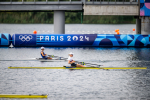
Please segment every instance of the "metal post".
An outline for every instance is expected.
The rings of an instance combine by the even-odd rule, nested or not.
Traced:
[[[65,34],[65,11],[61,10],[63,11],[57,10],[55,10],[54,13],[54,33],[59,34]]]
[[[138,16],[136,19],[136,34],[141,34],[141,18],[140,20]]]
[[[81,24],[83,24],[83,10],[81,13]]]
[[[139,8],[138,6],[139,12],[139,17],[140,15],[140,0],[138,0],[138,4]]]

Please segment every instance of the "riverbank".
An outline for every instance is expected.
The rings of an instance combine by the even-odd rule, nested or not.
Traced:
[[[91,15],[87,15],[83,16],[83,23],[81,20],[81,12],[65,12],[65,23],[68,24],[77,24],[81,23],[86,24],[135,24],[136,22],[136,18],[135,20],[133,16],[101,16],[97,15],[93,16]],[[0,12],[0,23],[6,23],[23,24],[31,24],[38,23],[49,24],[53,24],[53,14],[55,13],[51,12]]]

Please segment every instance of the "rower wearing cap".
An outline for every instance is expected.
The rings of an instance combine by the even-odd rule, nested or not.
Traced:
[[[71,64],[71,66],[76,67],[85,67],[85,66],[77,64],[75,64],[75,61],[73,59],[73,53],[71,51],[69,54],[68,60],[68,64]]]
[[[53,58],[46,56],[48,55],[44,53],[44,49],[46,48],[42,47],[41,48],[41,54],[42,58],[47,59],[51,59]]]

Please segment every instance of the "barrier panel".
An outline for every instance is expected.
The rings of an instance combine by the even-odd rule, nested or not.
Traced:
[[[81,47],[85,46],[90,47],[111,47],[115,46],[122,47],[150,47],[150,35],[124,35],[106,34],[15,34],[12,36],[13,46],[17,47],[22,46],[22,47],[37,46],[63,46],[67,47],[70,46],[77,46]]]
[[[11,38],[10,34],[6,33],[0,33],[0,47],[9,47],[11,43]]]
[[[12,37],[12,45],[15,47],[28,47],[32,46],[33,47],[37,46],[36,43],[36,34],[13,34]]]

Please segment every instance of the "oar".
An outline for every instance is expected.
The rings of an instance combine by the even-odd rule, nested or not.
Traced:
[[[49,55],[47,56],[54,58],[52,57],[57,57],[59,56]]]
[[[61,57],[52,55],[47,55],[50,57],[54,58],[55,57],[60,59],[58,60],[67,60],[68,58]]]
[[[99,67],[104,65],[101,65],[95,64],[82,62],[76,61],[74,61],[83,65],[90,65],[91,67],[95,67],[91,65],[94,65]],[[50,57],[59,57],[60,59],[63,58],[63,60],[67,60],[68,58],[61,57],[52,55],[47,55]]]
[[[90,65],[91,67],[95,67],[92,65],[98,66],[99,67],[104,65],[95,64],[82,62],[76,61],[74,61],[83,65]]]

